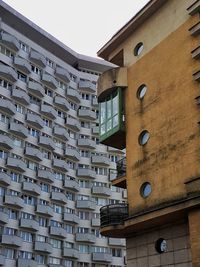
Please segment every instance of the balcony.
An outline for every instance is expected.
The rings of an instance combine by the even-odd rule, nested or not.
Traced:
[[[112,181],[112,185],[118,187],[126,189],[126,157],[123,158],[117,162],[116,163],[116,169],[115,173],[116,172],[113,179],[109,179]],[[110,174],[111,176],[111,173]]]
[[[39,149],[27,146],[25,149],[25,153],[24,151],[26,157],[28,157],[36,161],[42,161],[43,157],[42,154]]]
[[[91,220],[91,226],[96,227],[100,227],[100,219],[94,218]]]
[[[128,218],[128,205],[123,203],[121,204],[115,204],[104,206],[100,208],[100,216],[101,228],[103,228],[109,226],[113,226],[123,224],[124,220]]]
[[[200,33],[200,22],[197,23],[190,28],[189,31],[192,36],[197,37]]]
[[[92,260],[94,261],[108,263],[112,261],[112,255],[107,253],[103,253],[93,252],[92,255]]]
[[[59,202],[61,204],[66,204],[67,203],[67,199],[65,195],[63,193],[59,192],[51,192],[51,200],[56,201],[54,202]]]
[[[37,65],[38,65],[43,68],[43,66],[44,68],[46,64],[46,60],[44,56],[38,52],[37,52],[33,50],[31,50],[30,55],[30,60],[36,64]]]
[[[27,192],[31,194],[32,195],[36,195],[36,196],[40,195],[41,191],[41,190],[40,186],[34,183],[28,182],[23,182],[22,186],[22,190]]]
[[[191,15],[195,15],[195,14],[200,12],[200,1],[198,0],[197,1],[193,1],[195,2],[187,8],[188,13]]]
[[[187,194],[188,195],[190,196],[195,195],[199,195],[200,193],[200,179],[199,177],[195,177],[195,178],[190,179],[185,182],[185,187]]]
[[[95,186],[93,186],[91,190],[92,194],[99,195],[110,196],[111,194],[111,189],[107,187]]]
[[[28,74],[31,73],[31,65],[23,58],[18,57],[14,57],[14,61],[13,63],[15,67],[24,73]]]
[[[79,84],[79,89],[81,90],[85,90],[92,93],[96,93],[96,85],[94,84],[90,81],[80,81]]]
[[[27,219],[21,218],[19,222],[19,227],[24,228],[30,231],[38,231],[39,229],[39,223],[36,221],[31,219]]]
[[[69,87],[68,89],[67,87],[66,96],[73,101],[78,102],[76,103],[80,103],[80,99],[81,99],[80,95],[78,91],[74,89]]]
[[[0,99],[0,111],[3,111],[1,112],[6,113],[10,115],[14,115],[16,111],[15,107],[12,103],[11,101],[4,99]]]
[[[96,156],[92,156],[91,160],[92,164],[102,165],[105,166],[109,166],[110,164],[110,160],[109,158],[105,156],[101,156],[95,155]]]
[[[125,239],[119,238],[108,238],[108,244],[111,246],[125,246],[126,244]]]
[[[60,108],[65,111],[65,112],[69,110],[70,108],[68,101],[63,97],[59,96],[55,96],[54,101],[55,107],[56,105],[59,109]]]
[[[99,128],[100,127],[96,126],[92,128],[92,133],[96,135],[99,135]]]
[[[197,60],[200,59],[200,46],[198,46],[198,47],[194,49],[191,53],[192,54],[192,58]]]
[[[38,265],[39,264],[35,261],[31,259],[28,259],[18,258],[17,263],[17,267],[23,267],[21,266],[26,267],[37,267]]]
[[[19,124],[14,122],[11,122],[9,126],[9,131],[14,134],[22,138],[27,138],[28,134],[28,130],[23,124]]]
[[[67,126],[73,130],[76,131],[80,131],[80,124],[78,120],[73,118],[68,117],[67,119],[66,117],[66,123],[65,121],[66,126]]]
[[[30,113],[27,113],[27,115],[26,119],[27,123],[28,123],[34,127],[39,128],[39,129],[43,128],[43,121],[39,115]]]
[[[26,92],[22,90],[16,89],[14,88],[12,91],[12,98],[14,99],[23,105],[29,105],[30,101],[30,98]]]
[[[63,184],[64,187],[73,191],[78,192],[80,188],[79,184],[76,180],[66,179],[64,181],[64,186]]]
[[[41,107],[41,114],[45,115],[47,117],[52,120],[56,119],[57,115],[57,113],[53,107],[49,105],[42,104]]]
[[[8,214],[2,211],[0,211],[0,222],[1,224],[5,224],[8,223],[9,218]]]
[[[9,195],[5,195],[5,199],[4,201],[5,205],[12,206],[12,207],[20,209],[24,207],[24,203],[23,198],[22,200],[19,196]]]
[[[94,170],[90,169],[83,168],[79,168],[77,171],[77,176],[79,177],[88,178],[95,179],[96,177],[96,172]]]
[[[11,169],[21,172],[25,172],[27,168],[26,164],[20,159],[8,157],[7,160],[7,164],[6,162],[7,167],[11,168]]]
[[[54,174],[51,172],[47,170],[43,170],[39,169],[37,175],[38,178],[44,180],[45,182],[52,183],[54,182]]]
[[[51,225],[50,229],[49,234],[60,238],[65,238],[67,237],[67,233],[66,230],[60,227],[52,227]]]
[[[3,234],[2,237],[1,244],[4,245],[9,245],[15,247],[21,247],[22,245],[22,243],[23,241],[21,237],[14,235],[9,235]]]
[[[96,203],[90,200],[77,200],[76,203],[76,208],[78,209],[82,209],[95,210],[96,206]]]
[[[53,217],[54,212],[53,211],[53,210],[50,206],[46,205],[41,205],[39,203],[36,207],[36,213],[42,214],[43,216],[48,217]]]
[[[1,43],[5,44],[8,47],[12,50],[16,52],[19,50],[20,46],[19,41],[16,39],[17,38],[7,33],[3,32],[2,32],[0,36]]]
[[[80,242],[95,243],[96,241],[96,236],[94,234],[88,233],[76,233],[76,234],[75,238],[76,242]]]
[[[70,81],[70,75],[68,71],[60,67],[56,67],[55,73],[55,77],[56,76],[62,80],[67,83]]]
[[[47,254],[45,253],[50,254],[53,252],[53,248],[52,245],[46,242],[43,242],[35,241],[34,248],[35,251],[41,252]]]
[[[74,149],[70,148],[66,148],[65,153],[65,157],[70,160],[75,161],[79,161],[80,159],[80,155],[78,151]]]
[[[70,223],[79,224],[80,219],[79,218],[76,214],[68,213],[64,213],[63,221],[70,222]]]
[[[0,255],[0,266],[4,266],[5,262],[5,256],[1,254]]]
[[[195,81],[200,82],[200,71],[196,71],[198,72],[193,73],[193,77]]]
[[[96,112],[93,111],[88,109],[79,109],[78,112],[78,116],[81,118],[89,120],[96,120],[97,117]]]
[[[96,142],[90,139],[79,138],[77,144],[79,146],[84,147],[82,148],[95,149],[96,147]]]
[[[63,250],[63,257],[67,257],[75,259],[78,259],[79,257],[79,251],[75,249],[71,248],[64,247]]]
[[[58,126],[54,126],[53,130],[53,134],[57,137],[63,140],[64,141],[68,141],[69,137],[69,135],[66,129]]]
[[[7,173],[1,172],[0,173],[0,184],[4,186],[9,186],[11,182],[11,178],[10,177]]]
[[[40,136],[39,139],[38,144],[44,147],[49,150],[55,150],[55,145],[54,141],[50,138],[45,136]]]
[[[28,90],[36,96],[40,98],[44,97],[45,93],[45,91],[41,84],[37,83],[38,82],[29,81],[28,84]]]
[[[0,75],[1,77],[6,79],[7,80],[14,82],[16,82],[18,78],[17,74],[14,69],[9,66],[8,66],[1,64],[0,65]]]
[[[99,105],[97,98],[92,98],[92,106],[96,107],[100,106]]]
[[[0,147],[4,149],[4,148],[8,150],[12,149],[13,147],[13,141],[9,136],[3,135],[0,134]]]
[[[52,164],[53,168],[55,168],[63,172],[67,172],[68,171],[68,167],[67,163],[63,160],[54,158]]]
[[[45,72],[42,76],[42,82],[48,86],[53,89],[56,89],[58,85],[56,79],[52,76],[46,73]]]

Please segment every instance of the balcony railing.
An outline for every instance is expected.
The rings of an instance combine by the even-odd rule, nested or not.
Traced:
[[[118,178],[126,175],[126,157],[125,157],[120,160],[116,162],[117,176],[116,178]]]
[[[101,207],[100,212],[100,217],[101,227],[116,225],[122,224],[125,219],[128,218],[129,214],[128,213],[128,204],[120,203],[122,204],[113,204]]]

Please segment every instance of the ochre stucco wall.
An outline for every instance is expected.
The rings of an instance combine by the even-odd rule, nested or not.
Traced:
[[[200,130],[197,123],[200,119],[200,106],[196,105],[195,99],[200,93],[199,83],[193,80],[192,73],[200,69],[200,65],[198,61],[192,59],[190,54],[193,49],[198,46],[199,38],[190,37],[188,30],[194,22],[188,15],[188,20],[134,64],[128,68],[128,87],[126,91],[126,131],[127,135],[126,139],[127,159],[127,184],[130,215],[136,212],[167,201],[180,198],[186,194],[184,182],[189,178],[200,175],[199,163],[200,157],[200,149],[199,144]],[[146,181],[150,182],[153,190],[151,194],[148,198],[144,199],[140,196],[140,186]],[[150,133],[150,138],[148,143],[143,147],[138,144],[138,136],[143,129],[147,129]],[[137,88],[143,83],[147,85],[148,90],[143,100],[141,101],[137,99],[136,94]]]

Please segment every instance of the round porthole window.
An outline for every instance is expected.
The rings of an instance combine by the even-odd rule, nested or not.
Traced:
[[[143,99],[145,95],[147,90],[147,86],[144,84],[143,84],[140,86],[139,87],[137,91],[137,98],[139,99]]]
[[[155,248],[158,253],[163,253],[167,251],[167,241],[165,239],[161,238],[160,238],[156,241],[155,246]]]
[[[139,56],[143,50],[144,46],[142,42],[141,42],[137,44],[134,49],[134,56]]]
[[[141,186],[140,191],[140,193],[143,198],[147,198],[151,193],[152,191],[151,184],[147,182],[146,182]]]
[[[150,137],[150,135],[148,131],[146,130],[145,130],[141,132],[139,136],[139,140],[138,140],[140,145],[142,145],[142,146],[146,144],[148,141]]]

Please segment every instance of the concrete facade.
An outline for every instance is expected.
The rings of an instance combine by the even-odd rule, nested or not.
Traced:
[[[124,240],[118,240],[110,244],[109,239],[100,235],[99,228],[99,210],[102,205],[127,201],[122,190],[111,186],[110,177],[110,170],[116,168],[116,162],[122,155],[121,150],[110,151],[108,147],[99,144],[98,129],[98,106],[96,94],[96,85],[99,75],[114,65],[105,61],[78,54],[1,1],[0,6],[0,155],[0,266],[9,267],[65,267],[87,267],[124,266],[125,248]]]

